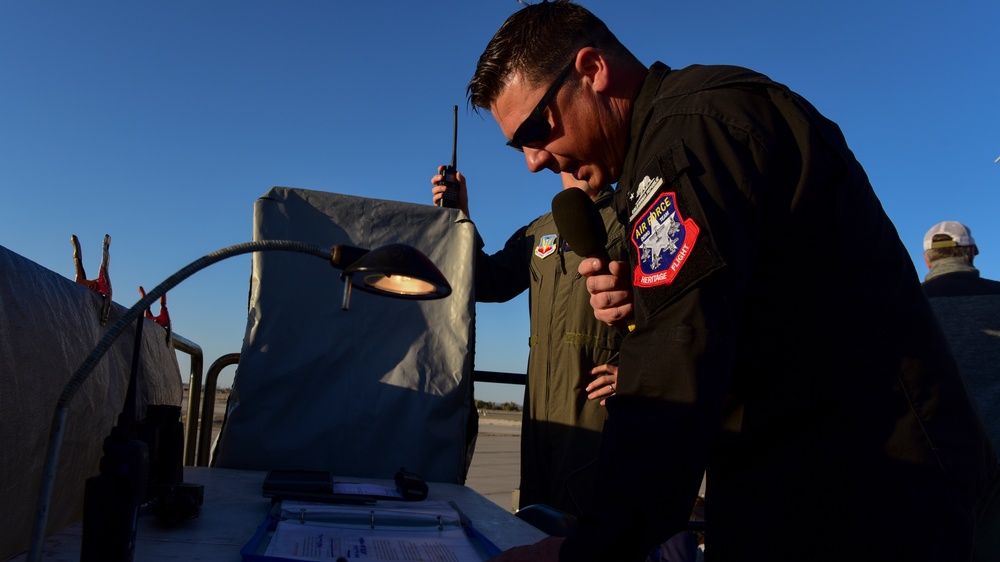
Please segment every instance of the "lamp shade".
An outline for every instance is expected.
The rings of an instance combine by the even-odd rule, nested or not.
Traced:
[[[429,258],[411,246],[400,244],[389,244],[369,251],[344,269],[344,274],[351,279],[351,283],[360,290],[384,296],[411,299],[437,299],[447,297],[452,290],[445,277]]]

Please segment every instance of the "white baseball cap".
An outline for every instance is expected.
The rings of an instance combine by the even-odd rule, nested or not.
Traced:
[[[969,228],[957,221],[944,221],[935,225],[925,234],[923,242],[923,247],[925,251],[935,248],[953,247],[972,246],[976,245]],[[950,239],[934,241],[935,235],[945,235]]]

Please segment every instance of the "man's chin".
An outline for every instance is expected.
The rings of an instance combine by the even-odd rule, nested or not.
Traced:
[[[569,174],[577,181],[590,183],[591,175],[586,169],[577,168],[573,169],[567,169],[562,172]]]
[[[587,183],[594,192],[599,192],[607,183],[602,180],[602,176],[599,174],[586,174],[582,181],[586,181]]]

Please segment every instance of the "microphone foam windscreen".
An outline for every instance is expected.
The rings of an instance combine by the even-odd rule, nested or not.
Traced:
[[[606,227],[598,209],[591,198],[583,190],[576,188],[568,188],[561,191],[552,199],[552,213],[558,231],[569,244],[575,253],[584,257],[602,256],[606,254],[607,234]]]

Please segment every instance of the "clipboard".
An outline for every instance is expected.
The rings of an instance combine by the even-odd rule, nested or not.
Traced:
[[[426,559],[447,559],[462,562],[482,562],[498,554],[501,550],[475,529],[454,503],[436,501],[414,502],[379,500],[375,505],[339,504],[278,500],[273,503],[264,520],[253,536],[240,551],[243,562],[281,562],[353,560],[359,558],[375,562],[405,558],[401,553],[416,554]]]

